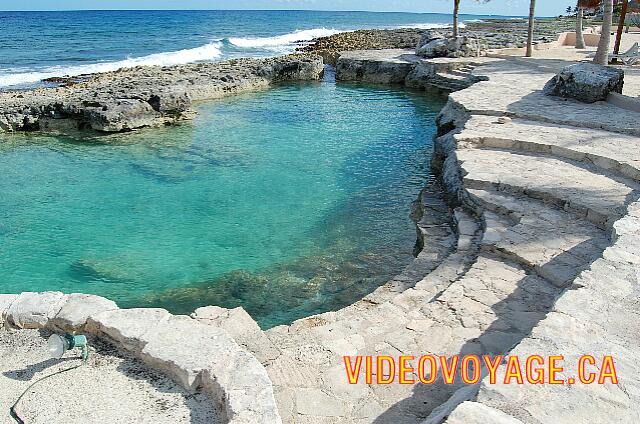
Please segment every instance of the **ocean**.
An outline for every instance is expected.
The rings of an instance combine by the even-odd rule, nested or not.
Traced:
[[[299,11],[213,11],[75,11],[53,12],[0,12],[0,89],[34,87],[44,78],[109,71],[139,65],[172,65],[202,61],[215,61],[238,57],[260,57],[281,55],[293,51],[299,42],[344,31],[369,28],[390,28],[409,27],[432,28],[450,24],[452,16],[443,14]],[[480,15],[461,15],[461,22],[488,18]]]

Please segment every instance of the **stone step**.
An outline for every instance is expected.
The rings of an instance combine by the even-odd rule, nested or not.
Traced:
[[[458,70],[449,70],[438,72],[434,75],[429,83],[431,85],[445,89],[456,91],[466,89],[479,80],[470,73]]]
[[[614,221],[625,215],[627,205],[638,197],[638,185],[630,180],[601,174],[596,167],[576,162],[547,156],[518,153],[512,151],[489,149],[461,149],[456,152],[461,165],[464,183],[467,188],[484,189],[490,188],[513,193],[519,193],[549,202],[583,217],[600,228],[610,229]]]
[[[473,115],[465,124],[464,129],[454,136],[460,147],[470,146],[475,147],[508,149],[538,153],[551,154],[565,158],[593,164],[600,168],[635,180],[640,182],[640,138],[606,131],[530,121],[520,119],[504,120],[500,124],[494,116]]]
[[[572,215],[553,205],[530,198],[492,190],[469,189],[469,194],[483,208],[486,227],[482,243],[482,248],[515,261],[533,270],[559,287],[564,287],[574,279],[579,273],[600,256],[602,251],[611,243],[607,233],[586,220]]]
[[[459,68],[461,69],[456,69],[450,70],[447,72],[448,74],[455,75],[463,77],[468,77],[472,74],[470,74],[470,71],[471,70]]]
[[[375,303],[382,303],[391,299],[399,293],[413,286],[426,275],[435,269],[450,255],[456,250],[461,251],[461,244],[471,245],[473,239],[479,239],[481,231],[479,222],[461,211],[457,211],[452,215],[441,188],[439,184],[434,182],[427,185],[421,192],[412,209],[412,218],[416,223],[418,231],[418,244],[415,248],[420,248],[419,252],[410,264],[398,275],[366,296],[366,300]],[[453,224],[458,228],[458,238],[454,231]]]
[[[455,81],[466,82],[469,80],[469,74],[461,73],[463,72],[457,73],[454,72],[456,71],[448,71],[446,72],[440,72],[436,73],[436,77]]]
[[[428,85],[434,88],[446,91],[458,91],[467,88],[467,86],[462,84],[450,83],[445,81],[439,80],[441,81],[433,81]]]

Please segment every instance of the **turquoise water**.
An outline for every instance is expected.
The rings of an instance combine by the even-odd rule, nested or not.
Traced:
[[[289,85],[199,105],[196,121],[179,126],[86,140],[65,137],[9,136],[0,139],[0,279],[3,293],[50,290],[93,293],[113,298],[122,306],[161,306],[177,313],[188,313],[200,305],[243,306],[265,327],[351,303],[400,271],[411,260],[416,235],[409,208],[428,178],[435,115],[444,100],[415,93],[355,85],[337,85],[329,79],[323,82]]]

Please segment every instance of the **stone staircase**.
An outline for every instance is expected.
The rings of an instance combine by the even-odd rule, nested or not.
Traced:
[[[510,298],[504,306],[495,301],[491,309],[499,315],[503,310],[503,319],[494,319],[489,328],[502,337],[501,343],[492,347],[481,342],[484,349],[472,353],[508,354],[522,339],[536,345],[536,339],[527,339],[529,334],[547,323],[547,314],[558,309],[555,301],[567,295],[564,289],[576,286],[576,277],[599,261],[611,242],[611,232],[634,205],[640,195],[638,183],[626,175],[635,175],[635,171],[625,167],[625,173],[610,171],[623,168],[621,161],[632,162],[639,155],[632,151],[640,146],[640,139],[590,131],[591,144],[582,140],[580,148],[569,147],[568,141],[556,133],[554,138],[545,138],[541,145],[532,146],[541,134],[526,132],[527,142],[517,139],[517,126],[533,123],[509,122],[502,128],[495,118],[472,116],[468,122],[474,124],[491,122],[510,136],[503,139],[478,137],[474,127],[451,136],[455,138],[455,166],[459,167],[461,182],[452,185],[462,190],[463,201],[480,212],[485,226],[479,259],[461,281],[468,279],[474,268],[492,258],[486,278],[493,283],[500,280],[491,275],[498,269],[519,270],[527,275],[516,284],[506,288]],[[530,417],[527,411],[515,412],[518,408],[507,404],[503,396],[508,393],[511,400],[523,399],[514,391],[525,392],[534,386],[496,388],[483,383],[479,398],[491,400],[481,404],[466,402],[457,410],[451,405],[475,397],[469,394],[469,387],[460,385],[446,388],[451,396],[443,405],[434,409],[426,423],[440,423],[453,411],[447,423],[473,423],[496,422],[514,423],[545,422],[581,422],[567,410],[550,420]],[[556,329],[552,334],[556,350],[548,354],[563,354],[568,357],[594,350],[572,349],[570,343],[563,344],[557,340],[562,334]],[[468,321],[488,315],[476,309],[466,311]],[[609,141],[626,143],[623,149],[610,154]],[[627,398],[622,413],[637,414]],[[526,406],[541,408],[541,400],[529,398]],[[492,341],[492,331],[485,331],[477,340],[488,337]],[[565,135],[577,136],[571,128],[562,128]],[[639,227],[637,223],[631,231],[637,236]],[[538,348],[527,353],[549,352]],[[511,339],[501,333],[504,325]],[[456,289],[453,283],[443,295]],[[590,345],[586,334],[581,344]],[[551,154],[559,147],[563,155]],[[517,422],[507,411],[523,420]],[[581,390],[589,391],[590,386],[580,386]],[[564,402],[571,395],[565,393]],[[633,248],[624,250],[632,254]],[[459,350],[460,355],[469,351]]]
[[[469,132],[456,130],[439,138],[438,145],[450,146],[449,158],[443,161],[444,184],[458,206],[454,213],[454,226],[458,235],[457,248],[428,275],[416,282],[392,282],[347,308],[296,321],[290,326],[281,326],[265,332],[278,356],[265,363],[284,422],[308,423],[395,423],[440,422],[452,408],[443,413],[454,398],[470,387],[460,384],[405,385],[347,384],[342,355],[454,355],[477,354],[502,355],[512,350],[540,324],[579,274],[590,267],[611,243],[610,231],[640,194],[637,183],[631,178],[611,171],[616,164],[608,161],[609,169],[601,167],[566,147],[562,156],[516,148],[517,139],[510,145],[477,136],[471,125]],[[514,122],[499,125],[495,117],[471,116],[469,122],[483,121],[515,135]],[[640,142],[636,139],[625,147],[632,151]],[[595,153],[596,146],[583,147]]]
[[[627,179],[604,175],[591,166],[564,159],[559,159],[546,155],[494,149],[463,149],[458,152],[465,187],[474,188],[494,188],[500,191],[524,194],[533,198],[539,198],[558,205],[565,210],[575,212],[601,228],[610,228],[613,222],[624,215],[628,203],[636,198],[635,191],[639,188],[636,183]]]
[[[479,213],[485,226],[478,264],[487,255],[495,255],[494,269],[515,264],[526,272],[539,302],[538,316],[533,315],[511,346],[505,342],[494,353],[517,355],[564,355],[566,364],[562,378],[575,377],[577,358],[585,352],[601,359],[603,355],[615,355],[619,384],[589,385],[580,384],[542,385],[488,384],[486,378],[478,385],[449,388],[450,397],[432,411],[424,423],[541,423],[638,422],[640,414],[637,404],[640,388],[635,377],[640,369],[635,360],[640,317],[639,288],[640,205],[639,198],[640,142],[637,124],[640,117],[608,105],[590,105],[547,98],[533,89],[548,79],[550,74],[533,75],[528,84],[513,79],[515,64],[509,63],[504,66],[481,70],[490,78],[467,90],[453,94],[438,120],[444,133],[438,144],[442,174],[454,200]],[[527,323],[526,316],[512,316],[506,323]],[[517,299],[521,286],[510,292]],[[551,123],[562,115],[561,124]],[[504,376],[504,363],[497,373]]]
[[[516,157],[518,153],[470,148],[458,150],[460,166],[467,173],[462,180],[468,208],[476,212],[476,218],[457,209],[458,250],[425,278],[397,293],[381,295],[376,292],[348,308],[297,321],[291,326],[272,329],[266,333],[280,354],[278,358],[266,364],[284,422],[350,422],[419,423],[454,395],[463,385],[446,385],[439,381],[432,385],[348,385],[340,355],[399,355],[432,354],[436,355],[503,354],[519,343],[549,312],[557,299],[580,271],[587,268],[610,242],[605,223],[618,216],[628,197],[634,195],[635,185],[629,180],[627,185],[611,179],[592,179],[593,184],[606,182],[613,194],[603,206],[599,204],[596,190],[589,198],[580,199],[592,209],[569,208],[556,200],[560,195],[553,190],[554,173],[546,180],[538,176],[536,187],[504,188],[501,184],[510,171],[507,153]],[[493,172],[473,170],[470,158],[487,159],[484,155],[495,153],[500,162]],[[513,169],[513,176],[521,175],[523,169],[544,167],[549,158],[526,156]],[[606,216],[591,220],[590,209],[598,210]],[[467,260],[464,266],[459,255],[462,249],[467,251]],[[572,163],[566,168],[578,172],[584,170]],[[532,198],[525,193],[530,189],[536,195]]]
[[[456,91],[466,89],[480,80],[473,75],[472,71],[478,65],[471,63],[454,69],[453,69],[436,72],[434,76],[430,80],[429,84],[437,88],[448,91]]]

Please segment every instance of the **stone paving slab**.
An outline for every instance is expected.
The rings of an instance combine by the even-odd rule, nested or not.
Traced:
[[[558,301],[550,314],[533,329],[531,336],[523,340],[510,354],[524,356],[533,354],[548,355],[565,355],[565,370],[562,374],[563,378],[575,376],[578,356],[587,352],[600,360],[605,355],[613,355],[619,380],[618,384],[608,384],[542,385],[490,385],[483,383],[476,401],[490,407],[498,409],[526,423],[543,422],[566,423],[618,422],[623,423],[635,423],[640,419],[640,411],[636,401],[640,395],[640,384],[637,378],[640,368],[636,359],[638,324],[638,268],[622,261],[618,262],[600,259],[576,280],[577,289],[566,292]]]

